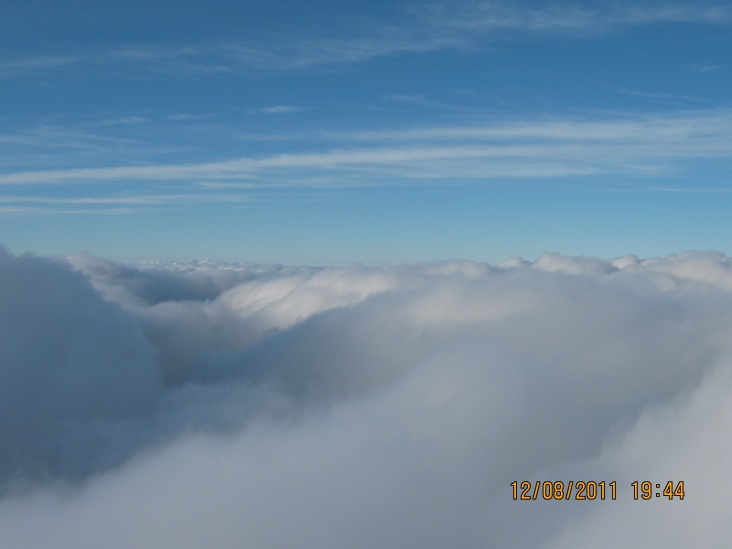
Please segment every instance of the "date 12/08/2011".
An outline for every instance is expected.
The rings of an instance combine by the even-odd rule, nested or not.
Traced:
[[[575,500],[617,500],[617,482],[573,481],[539,481],[531,482],[527,481],[519,482],[515,481],[511,483],[514,500],[560,500],[564,501]],[[684,481],[659,483],[653,483],[649,481],[635,481],[630,484],[633,489],[633,500],[649,500],[664,497],[670,500],[676,499],[684,500]]]

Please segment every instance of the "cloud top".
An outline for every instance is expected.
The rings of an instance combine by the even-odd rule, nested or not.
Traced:
[[[376,268],[359,266],[323,268],[197,263],[125,266],[82,255],[60,260],[0,252],[1,379],[0,544],[15,547],[239,547],[243,545],[290,547],[582,547],[588,532],[615,532],[629,548],[646,546],[653,531],[667,537],[669,547],[681,547],[693,535],[710,547],[726,547],[731,535],[720,523],[731,383],[729,329],[732,319],[732,260],[722,254],[693,252],[648,261],[629,256],[608,261],[546,254],[532,262],[514,258],[499,266],[458,261]],[[513,502],[509,482],[548,480],[617,480],[616,502]],[[658,482],[686,480],[688,496],[684,501],[633,501],[630,484],[634,480]],[[634,526],[618,535],[618,521]]]

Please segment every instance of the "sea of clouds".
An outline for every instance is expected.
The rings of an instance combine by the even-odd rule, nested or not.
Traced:
[[[199,262],[122,265],[83,254],[61,259],[0,251],[0,547],[74,549],[243,547],[344,548],[477,548],[732,547],[732,528],[728,518],[732,479],[727,473],[732,450],[732,259],[722,254],[694,252],[646,261],[630,256],[608,261],[543,254],[534,263],[515,258],[498,266],[459,261],[385,267],[360,266],[313,268]],[[617,481],[616,501],[513,501],[511,481]],[[685,481],[685,499],[634,501],[631,481]]]

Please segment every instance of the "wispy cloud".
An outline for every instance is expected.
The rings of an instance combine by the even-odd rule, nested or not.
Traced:
[[[529,33],[582,33],[643,25],[687,23],[696,23],[714,25],[725,25],[732,22],[732,10],[728,6],[716,5],[660,5],[652,6],[612,5],[596,8],[567,4],[550,8],[533,9],[499,2],[466,2],[456,9],[454,4],[434,4],[429,14],[430,19],[436,27],[457,28],[478,33],[489,33],[505,30],[517,31]]]
[[[89,151],[97,147],[108,147],[112,145],[127,145],[140,144],[141,140],[124,137],[104,135],[87,131],[79,125],[73,128],[41,124],[35,127],[19,131],[0,134],[0,144],[27,146],[36,148],[71,149],[77,148]],[[126,125],[140,123],[141,119],[127,119],[116,121],[108,120],[94,123],[95,126],[105,126]]]
[[[202,120],[209,119],[216,116],[212,114],[200,114],[180,113],[167,116],[168,120],[177,122],[182,121]]]
[[[82,197],[74,198],[62,197],[32,196],[0,197],[0,204],[7,203],[66,205],[152,205],[180,203],[192,203],[218,201],[224,202],[239,201],[252,201],[251,197],[246,197],[235,195],[191,194],[161,194],[157,195],[134,196],[116,197]]]
[[[18,73],[40,70],[56,69],[79,64],[90,60],[90,56],[78,55],[54,56],[44,55],[43,56],[25,57],[17,59],[0,62],[0,76],[6,76]]]
[[[624,88],[615,88],[616,91],[622,94],[651,99],[655,99],[663,101],[668,101],[678,103],[696,103],[696,104],[704,102],[703,98],[677,94],[652,92],[643,91]]]
[[[144,123],[149,122],[148,118],[140,116],[127,116],[127,117],[111,119],[106,119],[98,122],[99,125],[106,126],[122,126],[140,124]]]
[[[287,105],[275,105],[277,106],[266,107],[258,109],[253,112],[257,112],[265,114],[277,114],[298,112],[301,110],[299,107]]]
[[[224,203],[228,204],[253,202],[258,199],[251,195],[214,192],[201,192],[185,194],[171,193],[153,194],[148,188],[133,195],[118,196],[88,195],[75,197],[59,196],[38,196],[28,195],[0,197],[0,216],[30,215],[34,216],[79,214],[114,215],[126,215],[147,212],[174,209],[188,209],[214,203]]]
[[[0,184],[7,185],[185,181],[195,183],[237,180],[252,185],[297,185],[304,181],[318,181],[320,185],[368,185],[412,184],[419,180],[448,182],[461,178],[482,180],[500,177],[554,177],[561,175],[664,173],[675,170],[679,163],[689,159],[713,158],[728,159],[732,157],[732,110],[717,110],[641,116],[570,118],[497,122],[474,126],[419,128],[406,130],[332,135],[338,146],[326,140],[315,141],[307,151],[241,157],[212,162],[97,167],[6,173],[0,176]]]
[[[695,64],[690,67],[690,69],[696,72],[702,73],[706,73],[718,71],[720,68],[720,66],[716,64],[712,65]]]
[[[126,69],[122,76],[140,72],[162,76],[224,75],[245,71],[264,73],[305,70],[316,66],[349,64],[401,53],[434,51],[447,45],[446,40],[434,37],[378,37],[335,39],[302,39],[286,37],[273,42],[235,42],[196,44],[184,47],[163,47],[155,45],[145,45],[115,50],[102,51],[92,54],[82,54],[59,57],[40,56],[0,62],[0,77],[8,77],[29,72],[63,70],[76,66],[82,66],[88,69],[102,70],[112,66]]]
[[[127,70],[172,76],[191,75],[224,75],[246,71],[271,72],[296,71],[319,67],[365,62],[376,58],[405,54],[415,54],[447,49],[480,47],[485,40],[501,40],[561,33],[588,36],[603,30],[615,30],[647,25],[680,24],[729,25],[732,21],[732,8],[722,5],[661,5],[642,7],[627,5],[591,9],[581,6],[564,5],[552,8],[533,9],[497,2],[467,2],[460,4],[433,3],[427,6],[414,7],[401,24],[388,26],[375,25],[360,36],[311,38],[294,36],[263,36],[256,40],[196,43],[174,46],[150,44],[132,45],[116,49],[61,55],[44,55],[0,61],[0,78],[29,72],[63,70],[76,66],[104,68],[113,65]]]

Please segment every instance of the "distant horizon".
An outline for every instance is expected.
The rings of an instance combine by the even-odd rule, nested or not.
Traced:
[[[566,254],[556,250],[545,250],[534,256],[511,255],[498,260],[476,259],[465,257],[437,257],[430,259],[419,259],[411,261],[377,261],[371,262],[358,260],[338,262],[306,262],[260,261],[253,259],[232,257],[196,256],[133,258],[128,259],[81,250],[69,253],[40,253],[33,250],[13,250],[0,241],[0,248],[6,249],[13,255],[18,256],[27,254],[32,256],[64,259],[76,256],[87,256],[124,265],[143,267],[147,266],[185,264],[203,264],[241,266],[274,266],[312,268],[323,268],[361,266],[383,268],[436,263],[462,262],[488,265],[494,267],[500,267],[518,260],[534,263],[538,262],[544,257],[552,256],[610,263],[631,258],[640,262],[671,259],[696,254],[718,254],[729,257],[732,255],[721,250],[709,249],[690,249],[654,255],[641,255],[634,253],[627,253],[604,257],[599,255],[581,254]]]

